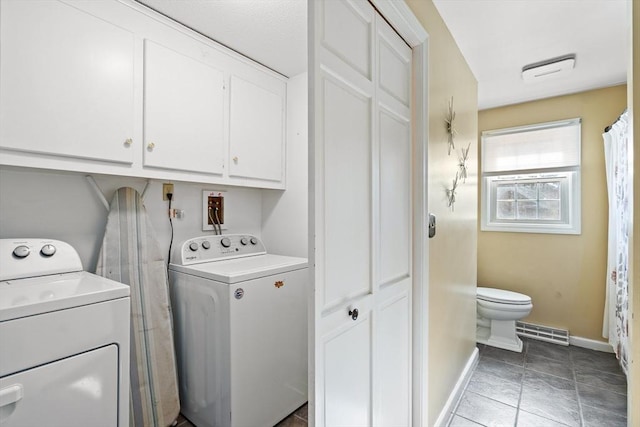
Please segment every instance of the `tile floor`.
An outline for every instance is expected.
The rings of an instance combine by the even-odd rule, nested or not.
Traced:
[[[523,352],[519,353],[478,345],[480,356],[479,362],[450,423],[450,427],[504,426],[531,427],[579,426],[590,427],[626,427],[626,378],[622,372],[614,355],[571,346],[566,347],[534,340],[524,340]],[[306,403],[275,427],[307,427],[308,411]],[[189,421],[180,416],[176,427],[194,427]]]
[[[285,419],[276,425],[276,427],[306,427],[308,424],[308,406],[309,405],[305,404],[299,408]],[[194,425],[187,420],[181,413],[175,427],[194,427]]]
[[[627,399],[626,392],[626,379],[614,355],[571,346],[567,347],[534,340],[523,340],[525,346],[521,354],[482,345],[478,345],[480,357],[477,367],[455,411],[450,427],[499,426],[511,426],[526,427],[581,426],[607,427],[626,426]]]

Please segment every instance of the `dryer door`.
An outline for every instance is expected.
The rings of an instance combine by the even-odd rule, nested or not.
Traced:
[[[0,378],[0,423],[4,427],[19,427],[53,425],[68,426],[117,426],[118,351],[116,344],[105,347],[57,361],[18,373]]]

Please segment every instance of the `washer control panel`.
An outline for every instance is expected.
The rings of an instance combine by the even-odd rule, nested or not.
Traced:
[[[186,265],[250,256],[266,254],[265,248],[260,239],[255,236],[246,234],[228,234],[222,235],[204,236],[187,240],[179,249],[179,254],[172,261],[177,264],[182,265]]]
[[[77,271],[82,271],[82,263],[75,249],[65,242],[49,239],[28,238],[26,239],[0,239],[0,281]]]

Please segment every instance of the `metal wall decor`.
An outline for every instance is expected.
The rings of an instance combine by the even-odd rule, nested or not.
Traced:
[[[466,149],[461,149],[461,155],[459,156],[459,160],[458,164],[460,178],[464,184],[466,182],[467,175],[467,163],[470,146],[471,143],[469,143]]]
[[[470,150],[471,142],[466,146],[468,147],[460,149],[460,155],[457,156],[457,170],[450,189],[447,185],[445,188],[447,200],[447,205],[453,213],[456,200],[456,192],[460,183],[465,183],[468,176],[468,158]],[[455,153],[455,146],[454,139],[457,133],[455,126],[455,120],[456,114],[454,110],[453,96],[451,96],[448,105],[448,110],[446,114],[445,120],[447,136],[448,150],[448,155],[450,155],[453,150]]]
[[[450,155],[453,148],[455,150],[454,140],[454,136],[456,132],[454,125],[454,122],[456,114],[454,110],[453,103],[453,95],[450,100],[449,105],[448,112],[445,119],[448,141],[448,155]]]
[[[456,199],[456,193],[459,179],[459,175],[457,171],[454,179],[452,183],[452,187],[451,189],[447,188],[446,191],[447,198],[448,202],[447,206],[450,207],[453,212],[454,210],[454,206]]]

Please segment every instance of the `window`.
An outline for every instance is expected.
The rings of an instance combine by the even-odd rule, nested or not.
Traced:
[[[580,119],[570,120],[482,132],[482,189],[481,230],[486,231],[581,234],[580,216]]]

